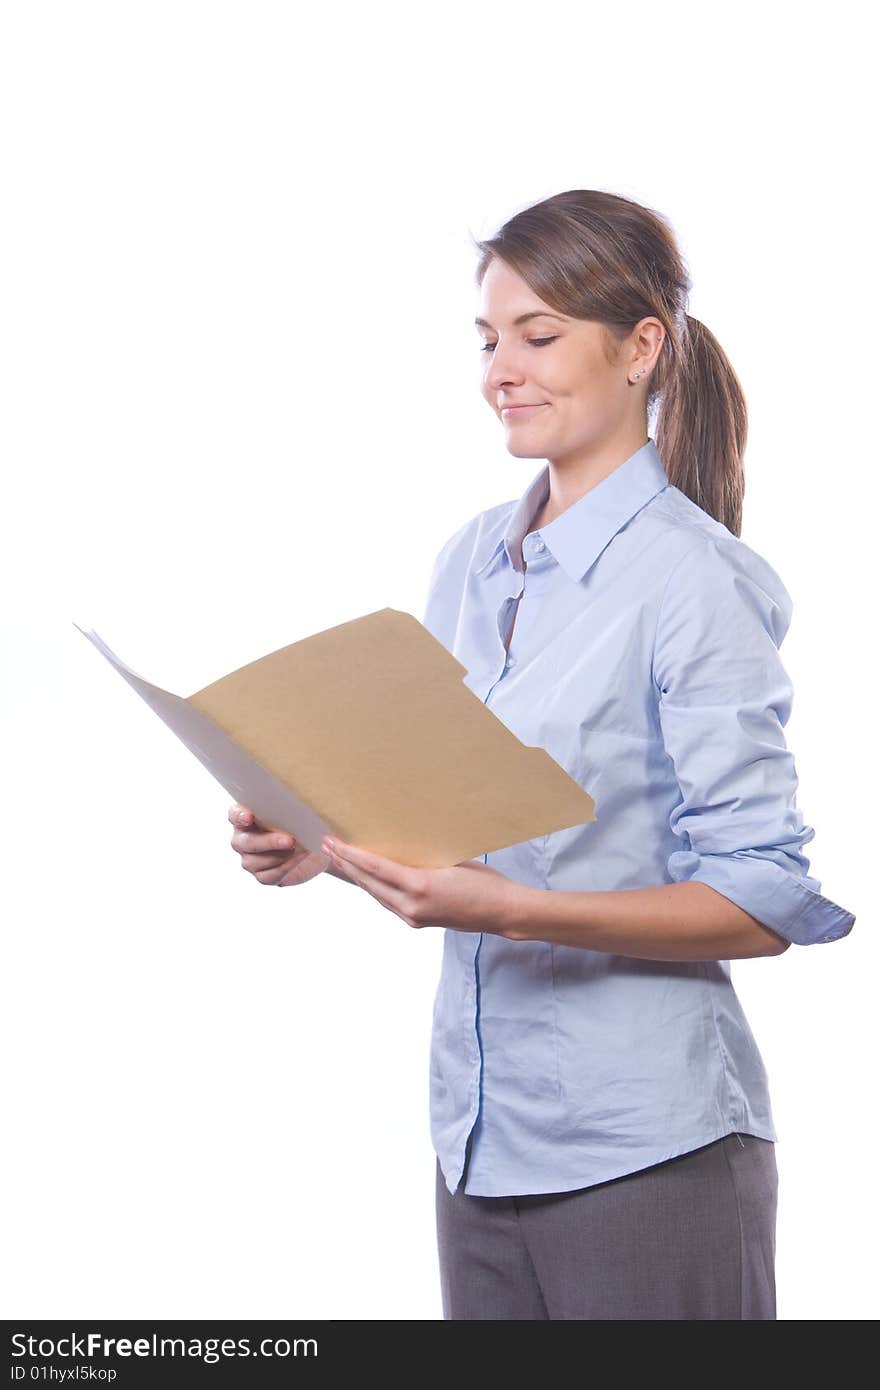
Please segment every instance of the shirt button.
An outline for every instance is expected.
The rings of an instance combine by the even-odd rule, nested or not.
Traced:
[[[539,539],[536,539],[535,544],[535,551],[542,551],[545,549],[545,545],[543,541]]]
[[[508,656],[505,665],[506,669],[510,669],[516,665],[516,660],[514,657]]]

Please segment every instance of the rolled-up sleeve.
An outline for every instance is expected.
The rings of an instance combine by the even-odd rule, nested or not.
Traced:
[[[681,556],[670,573],[660,603],[654,650],[653,674],[664,743],[681,793],[670,817],[670,828],[684,846],[670,855],[666,864],[672,881],[703,881],[787,940],[802,945],[832,941],[847,934],[856,920],[852,913],[820,894],[821,883],[807,874],[811,863],[801,850],[816,835],[796,805],[798,778],[783,732],[792,708],[793,689],[778,652],[791,620],[792,606],[788,592],[770,565],[736,538],[705,538]]]

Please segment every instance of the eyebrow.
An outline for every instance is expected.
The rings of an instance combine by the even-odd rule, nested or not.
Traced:
[[[515,327],[531,319],[542,317],[553,317],[565,323],[565,319],[561,316],[547,311],[531,311],[517,317],[513,322]],[[491,324],[483,318],[477,317],[474,324],[479,327],[492,328]]]

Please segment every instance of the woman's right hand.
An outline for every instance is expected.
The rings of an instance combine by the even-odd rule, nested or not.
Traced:
[[[231,839],[232,848],[241,856],[242,867],[251,873],[263,885],[289,886],[305,883],[327,869],[330,862],[326,856],[308,851],[287,832],[270,829],[260,823],[251,810],[235,803],[229,808],[228,819],[236,827]]]

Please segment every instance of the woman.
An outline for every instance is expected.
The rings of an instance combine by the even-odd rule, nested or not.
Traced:
[[[484,397],[503,425],[511,454],[546,461],[520,499],[485,510],[450,536],[434,564],[424,623],[467,669],[466,683],[524,743],[544,747],[595,799],[597,819],[448,868],[423,870],[398,864],[359,846],[325,840],[326,859],[264,832],[240,806],[230,809],[243,866],[264,883],[299,883],[326,869],[366,890],[410,925],[445,927],[442,975],[435,1000],[431,1056],[431,1131],[437,1158],[435,1205],[445,1319],[775,1319],[776,1140],[765,1068],[731,980],[729,962],[843,937],[855,917],[820,893],[801,848],[815,835],[796,807],[797,775],[783,736],[793,693],[778,651],[791,619],[791,599],[773,568],[740,540],[746,407],[738,380],[714,336],[685,311],[690,282],[668,223],[649,208],[610,193],[571,190],[519,212],[478,249]],[[657,405],[656,435],[648,434],[648,414]]]

